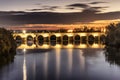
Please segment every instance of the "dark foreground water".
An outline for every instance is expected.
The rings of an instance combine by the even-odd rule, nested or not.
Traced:
[[[15,57],[14,62],[8,65],[7,65],[0,69],[0,80],[120,80],[120,67],[116,65],[111,65],[106,61],[104,53],[104,50],[102,49],[96,48],[98,49],[87,49],[89,48],[83,49],[77,49],[69,48],[63,49],[55,48],[57,49],[42,50],[29,50],[23,49],[17,50],[17,54]]]

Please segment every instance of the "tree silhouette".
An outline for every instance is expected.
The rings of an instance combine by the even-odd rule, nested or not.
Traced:
[[[110,24],[107,28],[107,33],[105,34],[107,34],[106,38],[106,42],[104,43],[106,43],[105,52],[106,60],[111,64],[116,64],[120,66],[120,23],[116,24]]]
[[[107,27],[107,31],[106,35],[107,33],[106,40],[106,45],[109,46],[113,46],[119,48],[120,46],[120,23],[116,24],[111,24]]]
[[[14,56],[16,53],[16,44],[13,37],[11,32],[5,29],[1,28],[0,29],[0,65],[2,65],[8,63],[8,62],[13,60]]]

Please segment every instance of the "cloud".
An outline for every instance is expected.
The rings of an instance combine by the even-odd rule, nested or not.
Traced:
[[[88,8],[83,10],[83,11],[87,10],[96,12],[97,13],[98,12],[102,12],[100,11],[109,7],[90,7]]]
[[[47,8],[50,10],[54,10],[59,8],[59,6],[54,6]]]
[[[90,22],[98,20],[109,20],[120,19],[120,11],[115,12],[101,13],[97,13],[95,12],[99,12],[95,10],[85,9],[81,12],[67,13],[63,13],[47,12],[24,12],[24,14],[12,15],[13,14],[17,13],[15,12],[0,12],[0,24],[5,24],[6,26],[6,24],[10,25],[17,24],[70,24],[78,22]]]
[[[73,4],[67,5],[67,7],[73,7],[84,8],[88,8],[89,6],[89,5],[81,3],[77,3]]]
[[[90,8],[97,9],[104,9],[109,7],[92,7]]]
[[[84,8],[82,9],[82,12],[86,12],[87,11],[87,12],[91,12],[91,11],[97,13],[97,12],[101,12],[101,10],[105,9],[105,8],[108,8],[108,7],[99,7],[98,5],[97,7],[93,7],[87,4],[83,4],[83,3],[74,3],[74,4],[67,5],[67,9],[75,10],[77,6],[77,8]],[[100,3],[100,2],[93,2],[93,3]],[[102,3],[102,2],[101,3]]]
[[[98,7],[93,7],[87,4],[80,3],[77,3],[73,4],[67,5],[66,4],[65,9],[69,9],[72,10],[82,8],[81,11],[81,12],[64,13],[52,12],[50,11],[53,11],[57,9],[60,9],[60,6],[41,6],[41,8],[35,9],[27,9],[27,11],[32,11],[30,12],[23,12],[19,11],[14,12],[10,11],[7,12],[3,11],[5,12],[0,12],[0,24],[6,24],[10,25],[17,24],[71,24],[79,22],[81,23],[83,22],[87,23],[92,22],[98,20],[108,20],[119,19],[120,17],[119,18],[120,12],[118,12],[120,11],[116,12],[100,13],[102,9],[109,8],[107,7],[106,7],[102,6],[104,7],[96,6]],[[97,4],[101,2],[98,2],[94,3],[96,2],[92,3],[93,4]]]
[[[88,4],[97,4],[104,3],[108,3],[106,2],[92,2]]]
[[[92,8],[87,8],[89,9],[85,9],[81,12],[91,13],[95,13],[94,14],[98,12],[102,12],[100,10]]]
[[[65,8],[68,9],[72,10],[76,9],[72,7],[70,8]]]
[[[54,10],[59,8],[59,6],[42,6],[42,8],[30,9],[26,9],[26,11],[47,11],[45,10],[50,11],[54,11]]]
[[[25,9],[28,11],[40,11],[44,9],[42,9]]]

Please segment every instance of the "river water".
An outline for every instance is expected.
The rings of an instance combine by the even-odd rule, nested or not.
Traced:
[[[50,49],[45,45],[44,44],[45,49],[40,48],[42,49],[33,48],[35,49],[24,48],[22,49],[21,47],[17,49],[17,54],[15,57],[14,62],[10,63],[11,64],[6,65],[0,69],[0,80],[120,80],[120,67],[116,64],[110,64],[106,59],[104,52],[105,52],[103,48],[99,47],[94,47],[92,48],[88,47],[74,48],[73,46],[69,45],[69,47],[63,48],[58,48],[58,45],[57,48],[50,48]]]

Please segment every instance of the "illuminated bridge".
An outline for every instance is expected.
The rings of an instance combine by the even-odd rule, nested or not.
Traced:
[[[15,33],[13,34],[14,38],[16,41],[17,42],[27,43],[28,42],[33,42],[35,44],[42,43],[51,42],[62,43],[66,41],[69,43],[76,43],[74,42],[79,43],[91,42],[102,43],[100,42],[104,43],[105,39],[105,33],[103,32],[85,32],[73,33],[71,32],[67,33],[69,32],[63,33],[56,32],[58,33],[53,32],[47,33],[48,32],[44,33],[43,32],[41,33],[28,33],[24,32],[22,33]]]

